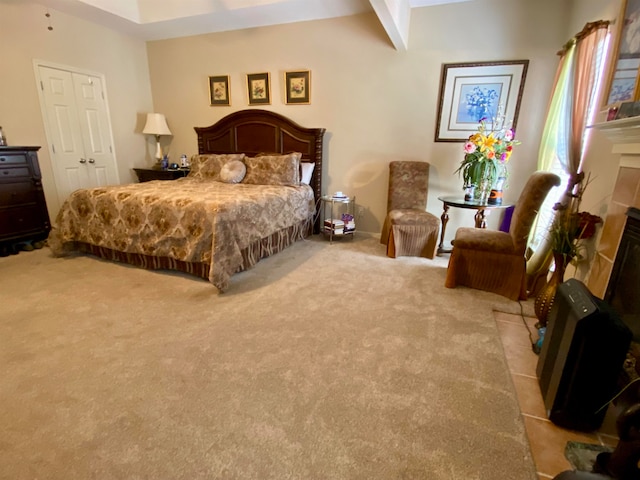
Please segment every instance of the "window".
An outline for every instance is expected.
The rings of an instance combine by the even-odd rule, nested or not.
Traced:
[[[575,45],[570,48],[565,57],[563,69],[559,73],[555,91],[551,102],[540,148],[538,165],[540,169],[556,173],[561,179],[561,185],[550,192],[542,206],[536,220],[529,239],[529,253],[537,252],[541,249],[545,249],[547,234],[555,216],[554,205],[561,200],[566,190],[570,175],[569,160],[571,111],[573,99],[574,71],[575,67]],[[598,106],[597,101],[602,86],[604,61],[608,46],[610,34],[607,34],[597,46],[592,60],[595,65],[594,69],[596,73],[592,91],[587,96],[589,102],[587,120],[586,125],[593,123]],[[582,152],[586,150],[590,135],[590,131],[586,128],[582,138],[583,147]],[[581,157],[579,170],[580,172],[583,159]]]

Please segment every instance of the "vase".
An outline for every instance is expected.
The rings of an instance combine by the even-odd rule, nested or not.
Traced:
[[[466,185],[464,188],[464,193],[465,191],[464,198],[465,202],[473,201],[474,197],[474,195],[475,185]]]
[[[488,198],[491,187],[490,182],[486,179],[482,178],[479,182],[475,187],[473,194],[473,198],[475,202],[482,203],[486,203]]]
[[[507,177],[502,176],[497,178],[495,182],[490,191],[487,202],[488,204],[497,205],[501,205],[503,198],[503,188]]]
[[[558,286],[562,283],[567,264],[567,258],[563,253],[553,251],[553,255],[555,267],[551,277],[536,297],[534,304],[534,311],[539,323],[540,327],[546,327],[549,313],[553,304]]]

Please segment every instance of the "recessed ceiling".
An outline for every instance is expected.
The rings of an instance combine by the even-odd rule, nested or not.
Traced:
[[[374,11],[370,0],[33,0],[53,9],[79,17],[146,40],[154,40],[296,22],[339,17]],[[392,16],[395,10],[423,7],[472,0],[384,0]]]

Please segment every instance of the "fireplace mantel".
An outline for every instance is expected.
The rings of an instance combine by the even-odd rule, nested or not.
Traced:
[[[640,116],[597,123],[588,127],[596,129],[606,136],[613,144],[612,153],[616,153],[630,155],[640,155]]]

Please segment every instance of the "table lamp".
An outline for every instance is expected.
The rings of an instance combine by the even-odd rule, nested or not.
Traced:
[[[160,143],[160,135],[172,135],[167,124],[165,116],[159,113],[148,113],[146,123],[143,130],[143,134],[154,135],[156,140],[156,150],[155,157],[159,163],[161,162],[163,155]]]

